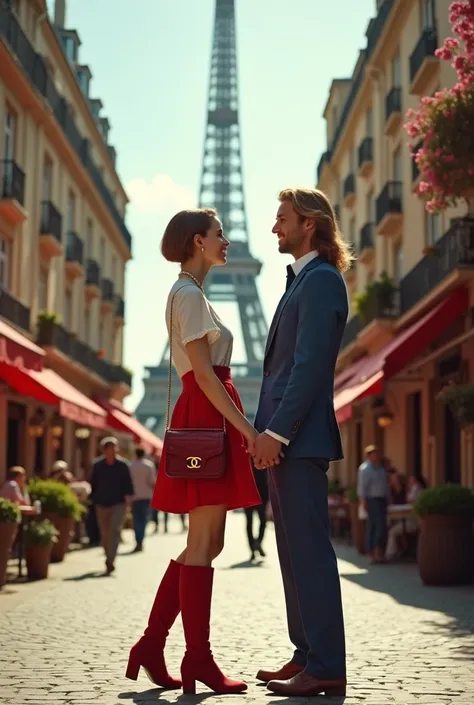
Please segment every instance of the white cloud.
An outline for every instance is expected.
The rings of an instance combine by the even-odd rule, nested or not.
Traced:
[[[174,182],[171,177],[165,174],[157,174],[149,183],[141,178],[132,179],[126,186],[126,190],[128,194],[132,205],[142,212],[156,212],[164,210],[174,210],[178,211],[187,208],[192,208],[196,206],[196,197],[194,193],[185,187]]]

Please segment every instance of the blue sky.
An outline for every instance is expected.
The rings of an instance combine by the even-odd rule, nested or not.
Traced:
[[[131,200],[126,218],[134,239],[134,260],[128,264],[126,295],[127,315],[124,364],[134,371],[134,387],[126,405],[133,410],[142,396],[143,367],[158,363],[166,340],[163,309],[168,290],[176,276],[177,266],[164,262],[159,251],[160,238],[168,220],[178,210],[196,205],[201,165],[214,8],[213,0],[83,0],[68,0],[67,27],[77,29],[81,38],[80,62],[89,64],[93,73],[91,96],[101,98],[112,126],[109,140],[118,150],[118,170]],[[271,233],[280,188],[297,185],[314,186],[315,168],[325,144],[325,129],[322,113],[332,78],[350,76],[360,48],[364,47],[367,22],[375,11],[375,0],[244,0],[236,0],[240,104],[245,192],[252,253],[265,262],[258,286],[268,323],[283,289],[287,258],[278,254],[275,237]],[[242,360],[243,349],[236,311],[216,305],[218,311],[236,332],[235,361]]]

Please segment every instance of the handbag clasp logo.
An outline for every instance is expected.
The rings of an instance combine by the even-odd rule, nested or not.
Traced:
[[[197,456],[191,456],[186,458],[187,462],[187,468],[192,469],[200,469],[201,467],[202,458],[201,458]]]

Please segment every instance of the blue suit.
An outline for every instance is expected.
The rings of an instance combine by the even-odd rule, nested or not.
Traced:
[[[341,273],[321,257],[317,257],[308,263],[296,277],[280,301],[270,328],[264,362],[264,375],[255,422],[256,429],[261,432],[268,429],[290,441],[283,449],[285,456],[280,465],[270,469],[268,480],[284,588],[290,639],[295,647],[293,661],[304,666],[311,676],[324,679],[336,679],[345,677],[345,640],[340,585],[335,554],[330,541],[327,494],[327,473],[329,461],[342,458],[342,446],[333,404],[334,370],[348,314],[347,292]]]

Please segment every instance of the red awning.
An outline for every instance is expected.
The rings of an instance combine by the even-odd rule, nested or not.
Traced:
[[[367,357],[350,379],[347,384],[338,391],[335,397],[334,403],[337,419],[341,423],[351,418],[352,412],[352,403],[364,397],[380,394],[383,388],[383,381],[389,379],[405,368],[413,359],[433,342],[452,322],[465,313],[469,304],[469,295],[467,289],[461,288],[456,290],[441,303],[416,322],[407,328],[376,353]]]
[[[133,437],[135,443],[144,449],[149,455],[161,454],[163,443],[159,437],[154,434],[123,408],[118,405],[115,400],[103,400],[101,399],[97,401],[102,407],[108,411],[108,417],[107,422],[110,427],[122,432],[127,433]]]
[[[101,429],[105,427],[107,414],[102,408],[62,378],[51,369],[46,368],[39,372],[32,370],[20,370],[12,366],[2,365],[0,369],[0,377],[21,395],[31,397],[41,403],[58,406],[60,415],[81,425]]]
[[[5,322],[0,319],[0,366],[7,365],[21,369],[41,370],[43,366],[43,361],[45,353],[42,349]]]

